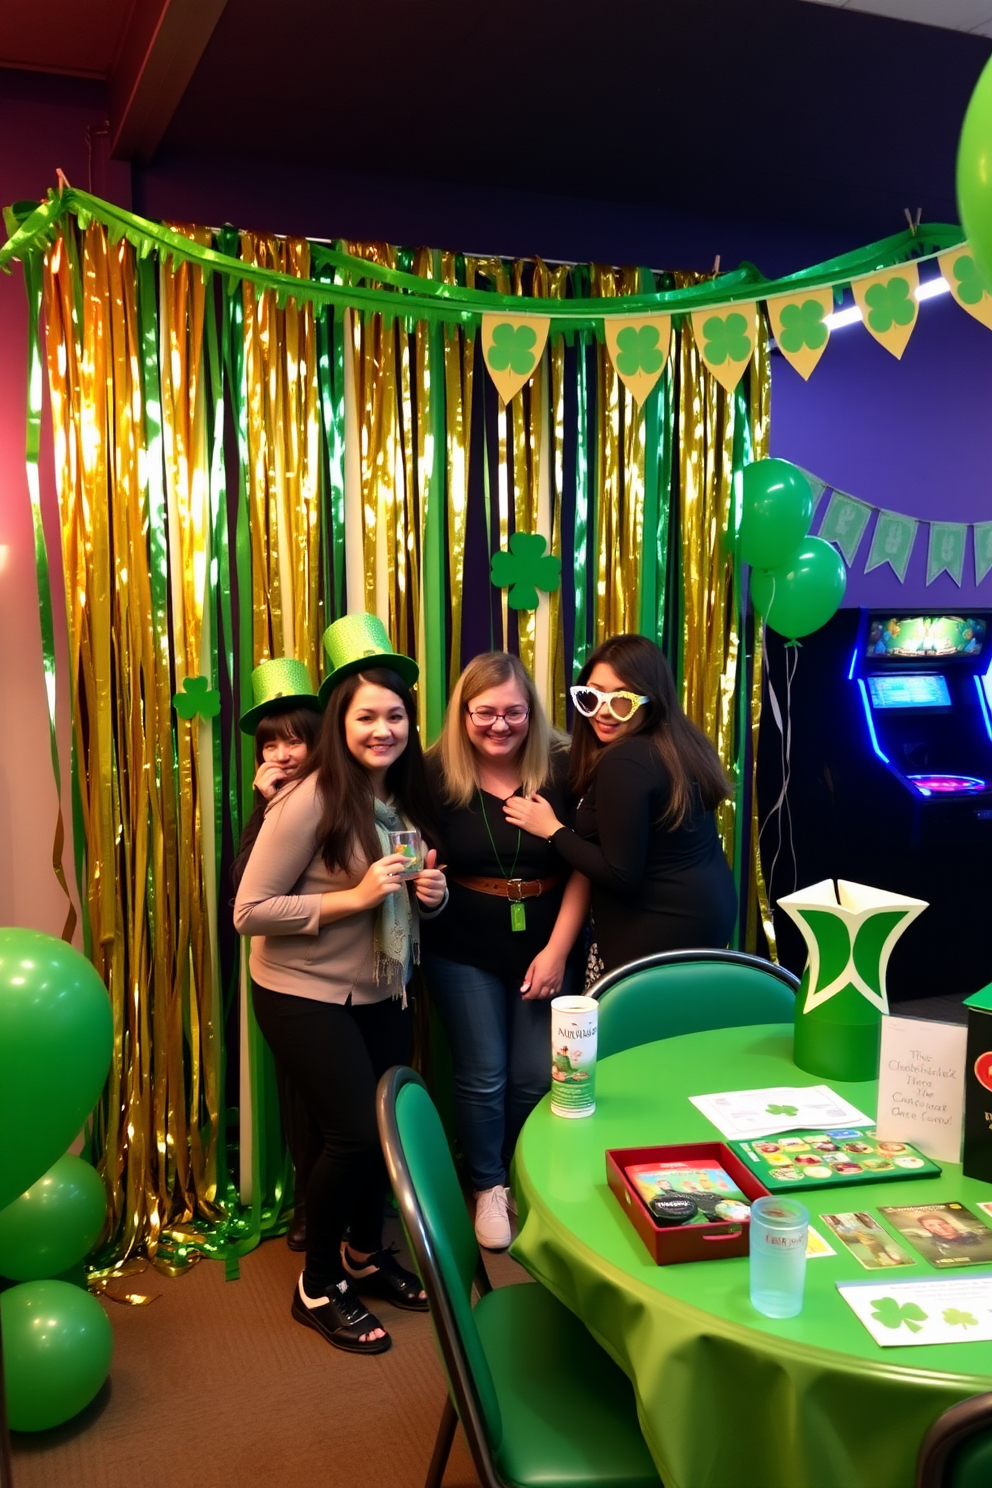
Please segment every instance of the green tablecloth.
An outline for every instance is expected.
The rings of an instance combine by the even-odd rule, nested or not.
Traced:
[[[791,1029],[767,1025],[684,1035],[604,1059],[597,1069],[597,1111],[590,1119],[569,1120],[551,1116],[547,1096],[526,1122],[513,1165],[521,1226],[513,1254],[578,1316],[634,1382],[643,1431],[667,1488],[912,1488],[916,1452],[928,1426],[948,1405],[992,1386],[992,1343],[881,1348],[836,1291],[835,1282],[872,1277],[835,1241],[837,1255],[808,1262],[804,1311],[792,1320],[765,1319],[748,1302],[748,1258],[656,1266],[606,1184],[604,1152],[607,1148],[708,1140],[720,1135],[686,1097],[723,1090],[820,1083],[791,1062]],[[804,1192],[814,1222],[818,1214],[900,1203],[992,1200],[992,1186],[963,1178],[957,1165],[944,1164],[941,1178]],[[832,1087],[870,1115],[875,1112],[875,1083],[832,1083]],[[895,1273],[900,1279],[938,1274],[923,1260]]]

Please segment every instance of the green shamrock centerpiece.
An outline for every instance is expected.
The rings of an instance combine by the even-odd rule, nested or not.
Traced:
[[[539,604],[538,589],[550,594],[560,586],[561,559],[554,555],[545,553],[546,539],[539,534],[517,531],[509,537],[509,551],[502,550],[493,555],[491,562],[491,580],[494,586],[509,589],[508,605],[515,610],[534,610]]]
[[[190,721],[197,716],[209,719],[216,717],[220,710],[220,695],[218,690],[210,687],[208,678],[204,676],[183,678],[183,691],[177,693],[173,696],[172,703],[178,715],[185,720]]]

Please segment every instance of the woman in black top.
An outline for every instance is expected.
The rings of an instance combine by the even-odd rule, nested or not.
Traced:
[[[579,799],[573,832],[542,797],[510,799],[504,807],[508,822],[549,840],[566,863],[591,879],[593,931],[599,961],[597,975],[651,953],[686,948],[727,946],[738,914],[736,887],[717,833],[714,809],[730,792],[714,747],[681,710],[671,669],[659,648],[644,636],[625,634],[607,640],[589,657],[571,694],[576,706],[571,758],[572,787]]]
[[[519,660],[508,653],[486,653],[470,662],[453,691],[441,739],[426,756],[451,896],[445,915],[422,926],[422,950],[426,979],[445,1026],[453,1055],[456,1116],[476,1198],[475,1230],[481,1245],[497,1250],[510,1243],[506,1185],[507,1166],[524,1119],[550,1085],[550,1015],[548,999],[577,985],[579,969],[569,957],[588,910],[588,883],[581,874],[570,872],[544,838],[507,822],[503,809],[506,799],[541,790],[557,815],[569,820],[566,751],[551,747],[550,731],[533,684]]]

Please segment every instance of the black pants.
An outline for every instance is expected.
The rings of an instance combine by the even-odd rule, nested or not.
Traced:
[[[383,1200],[387,1189],[387,1177],[375,1121],[375,1092],[378,1079],[391,1066],[409,1061],[411,1016],[394,998],[362,1006],[326,1003],[254,986],[253,1004],[260,1030],[304,1099],[309,1118],[320,1130],[324,1144],[312,1171],[306,1191],[307,1231],[306,1268],[313,1278],[328,1282],[342,1278],[340,1243],[346,1226],[350,1226],[350,1241],[357,1251],[375,1251],[382,1243]]]

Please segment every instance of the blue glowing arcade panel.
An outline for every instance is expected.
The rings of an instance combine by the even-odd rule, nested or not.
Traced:
[[[860,693],[870,746],[877,757],[916,798],[929,799],[992,797],[992,673],[992,612],[982,611],[958,615],[863,611],[857,643],[848,674]]]

